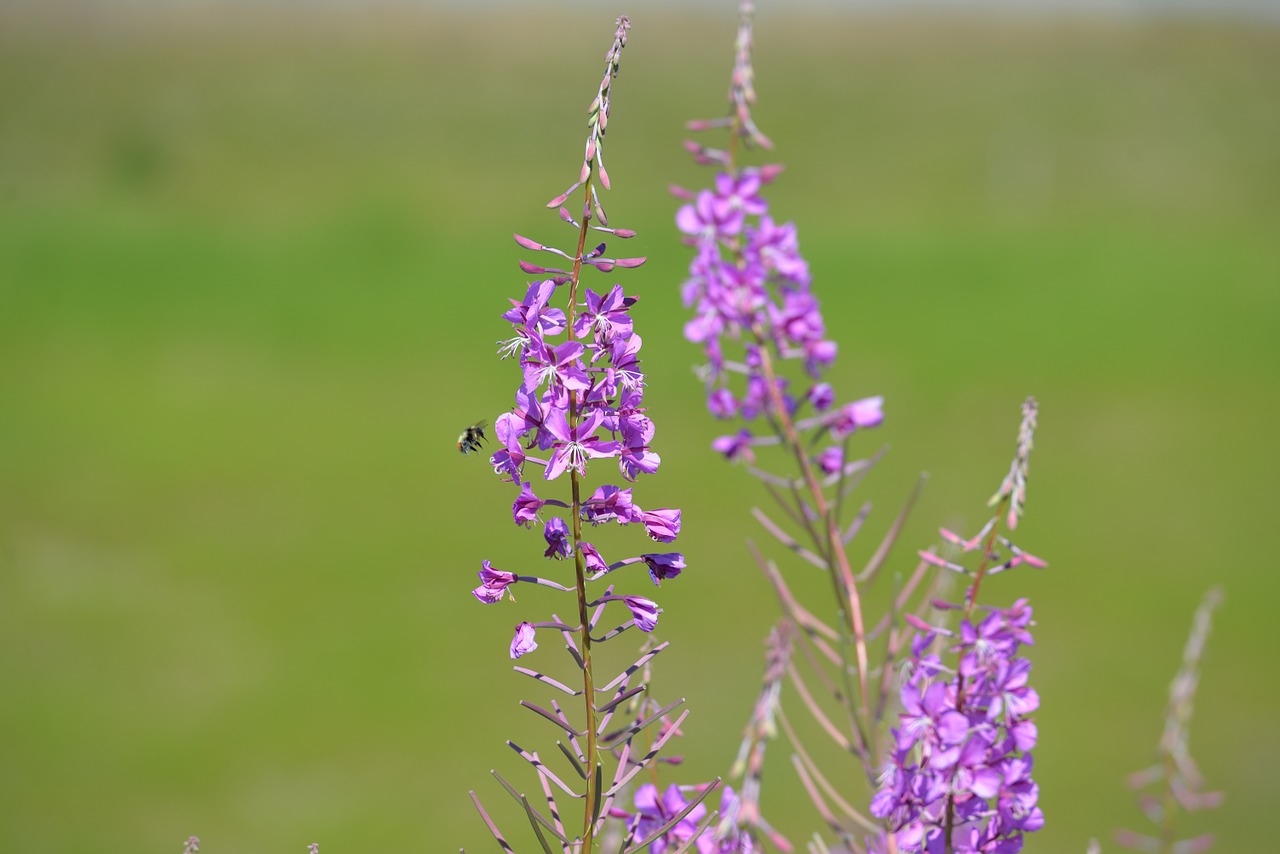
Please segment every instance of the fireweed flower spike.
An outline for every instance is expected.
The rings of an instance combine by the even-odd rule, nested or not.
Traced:
[[[759,446],[780,443],[796,461],[797,475],[774,481],[793,490],[788,514],[801,519],[815,543],[811,552],[829,572],[853,655],[861,716],[871,716],[866,635],[858,586],[848,560],[839,514],[839,500],[829,495],[820,479],[836,453],[844,460],[846,439],[855,431],[880,425],[882,398],[867,398],[833,409],[834,391],[821,377],[835,359],[837,347],[827,336],[819,301],[812,291],[809,267],[799,252],[796,226],[774,222],[762,191],[782,171],[779,166],[738,167],[738,147],[772,147],[749,116],[755,98],[751,57],[753,4],[743,2],[729,95],[731,115],[723,120],[690,122],[692,131],[726,126],[730,138],[727,152],[687,142],[697,161],[719,169],[709,189],[676,192],[689,201],[676,212],[676,225],[695,252],[682,288],[683,302],[695,314],[685,327],[686,339],[702,346],[707,362],[700,372],[706,384],[709,410],[718,418],[738,418],[742,423],[737,432],[715,439],[712,447],[729,460],[754,463]],[[781,373],[787,362],[799,362],[799,386]]]
[[[631,750],[631,739],[657,720],[676,731],[685,714],[672,722],[667,717],[678,701],[618,732],[607,729],[617,704],[648,689],[631,681],[665,645],[656,646],[602,687],[598,687],[592,647],[633,628],[653,632],[662,609],[656,601],[614,587],[675,579],[686,566],[681,553],[642,554],[608,563],[583,535],[584,526],[615,522],[664,545],[677,539],[682,521],[679,509],[643,510],[610,472],[628,481],[658,471],[661,459],[651,448],[656,431],[644,408],[645,378],[640,356],[642,342],[630,313],[638,301],[615,282],[589,289],[581,280],[585,267],[604,273],[638,267],[646,259],[606,257],[607,245],[589,240],[592,230],[616,239],[629,239],[635,232],[610,225],[598,190],[610,186],[604,166],[604,140],[611,112],[611,93],[630,25],[626,17],[619,18],[601,82],[588,110],[588,135],[578,180],[548,204],[574,232],[574,249],[566,251],[517,234],[519,247],[558,258],[543,265],[521,260],[520,269],[535,277],[501,315],[512,331],[499,344],[499,356],[518,362],[519,378],[512,409],[494,420],[497,449],[490,459],[496,473],[517,490],[510,510],[513,523],[543,535],[537,547],[547,562],[546,577],[498,569],[485,559],[472,595],[487,606],[504,603],[513,584],[535,585],[565,597],[557,608],[572,619],[520,620],[508,647],[512,659],[536,652],[540,632],[559,632],[575,675],[564,680],[521,666],[516,671],[582,701],[576,722],[553,700],[550,710],[527,702],[524,706],[555,726],[569,770],[553,771],[538,755],[507,742],[536,771],[546,802],[541,810],[515,793],[519,790],[498,778],[519,802],[543,848],[589,854],[622,788],[653,761],[670,732]],[[563,822],[556,792],[582,803],[581,823],[575,828]],[[596,627],[608,611],[627,615],[616,629],[599,634]],[[511,850],[473,792],[473,801],[496,840]],[[610,481],[588,487],[588,477],[602,474]],[[712,784],[690,802],[697,805],[715,788]],[[604,591],[588,592],[608,575]]]
[[[925,551],[920,556],[926,563],[959,573],[970,579],[963,603],[933,602],[937,610],[964,612],[958,631],[951,631],[913,615],[906,621],[916,628],[899,693],[902,710],[894,735],[894,750],[882,769],[869,812],[886,822],[899,852],[1020,852],[1023,834],[1039,830],[1045,823],[1033,774],[1032,753],[1039,733],[1031,717],[1040,704],[1038,694],[1029,683],[1030,662],[1018,653],[1031,643],[1032,609],[1024,598],[1005,608],[977,605],[977,593],[983,577],[1023,564],[1043,568],[1045,562],[1020,550],[997,532],[1007,510],[1010,528],[1018,516],[1010,507],[1025,501],[1027,462],[1037,416],[1037,404],[1030,397],[1024,404],[1017,451],[1010,475],[997,495],[995,515],[969,540],[944,529],[943,538],[965,552],[982,549],[975,572]],[[869,850],[887,852],[887,838],[871,842]]]
[[[878,426],[884,418],[881,397],[865,397],[838,406],[835,390],[824,378],[839,350],[829,335],[808,263],[800,253],[797,226],[774,219],[764,192],[782,171],[778,165],[739,166],[740,149],[773,147],[751,118],[754,92],[752,2],[742,2],[729,95],[729,114],[724,119],[690,121],[689,130],[726,129],[729,143],[724,150],[693,141],[685,144],[697,163],[716,168],[709,187],[695,191],[672,188],[685,203],[676,212],[675,221],[693,255],[680,293],[692,316],[685,325],[685,338],[701,347],[706,363],[698,370],[706,388],[708,410],[715,418],[736,422],[711,448],[760,478],[798,533],[757,509],[754,516],[784,547],[827,573],[838,616],[837,628],[828,627],[795,601],[776,566],[757,551],[755,557],[794,622],[803,628],[798,641],[811,661],[825,661],[835,672],[817,674],[844,709],[851,732],[843,732],[812,705],[811,709],[842,749],[857,756],[865,776],[873,779],[882,759],[875,731],[883,713],[869,655],[872,633],[864,618],[860,586],[875,575],[897,536],[894,526],[862,574],[855,573],[847,548],[861,521],[844,519],[843,498],[870,463],[850,455],[854,433]],[[811,766],[803,772],[818,790],[825,781]],[[903,602],[915,593],[920,579],[914,576],[903,592]],[[776,471],[778,466],[792,465],[789,474]],[[764,453],[776,445],[785,455]],[[842,842],[854,839],[842,830]],[[858,816],[866,827],[875,823]]]

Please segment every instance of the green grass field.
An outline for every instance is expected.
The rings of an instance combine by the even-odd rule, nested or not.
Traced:
[[[542,538],[510,525],[511,490],[452,445],[461,427],[509,407],[518,373],[493,355],[507,298],[524,292],[511,232],[562,239],[543,203],[573,179],[615,9],[505,10],[490,23],[429,9],[264,12],[229,4],[143,12],[0,10],[0,808],[0,851],[176,852],[193,832],[208,853],[304,852],[493,850],[465,794],[474,787],[494,806],[505,797],[487,770],[522,776],[504,738],[534,744],[548,732],[515,705],[528,687],[505,656],[512,624],[559,606],[534,594],[485,610],[468,595],[482,558],[529,572]],[[865,488],[882,531],[922,470],[931,478],[893,565],[904,569],[940,526],[974,527],[1010,460],[1022,397],[1034,392],[1043,406],[1022,543],[1053,566],[993,579],[988,601],[1032,596],[1039,624],[1033,677],[1043,699],[1036,763],[1048,825],[1026,850],[1070,853],[1121,825],[1143,828],[1123,778],[1150,761],[1194,606],[1212,583],[1226,587],[1198,695],[1192,750],[1226,805],[1185,825],[1220,833],[1219,852],[1259,850],[1277,797],[1276,557],[1280,335],[1280,29],[1209,21],[899,18],[793,12],[763,2],[757,29],[758,119],[789,168],[770,193],[776,217],[795,220],[841,355],[832,380],[844,398],[885,394],[887,419],[858,449],[892,448]],[[720,114],[732,55],[734,10],[632,14],[634,27],[616,89],[608,149],[611,220],[639,231],[635,251],[651,261],[621,281],[634,293],[663,470],[636,490],[644,506],[683,506],[687,573],[662,589],[664,655],[654,690],[688,698],[686,781],[725,771],[758,684],[762,640],[776,608],[743,543],[761,490],[706,450],[721,429],[704,412],[677,293],[689,252],[677,242],[666,184],[709,181],[680,151],[685,119]],[[765,810],[793,838],[818,826],[779,746],[766,779]]]

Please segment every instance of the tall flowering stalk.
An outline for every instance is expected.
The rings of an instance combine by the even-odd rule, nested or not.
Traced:
[[[1128,786],[1138,793],[1139,804],[1144,814],[1155,826],[1153,835],[1124,830],[1117,832],[1116,841],[1124,848],[1156,854],[1198,854],[1212,847],[1214,838],[1210,833],[1179,841],[1175,823],[1180,812],[1192,812],[1214,808],[1220,804],[1223,797],[1221,793],[1204,791],[1204,781],[1189,750],[1189,733],[1194,697],[1199,683],[1199,667],[1208,638],[1213,613],[1222,600],[1221,589],[1213,588],[1206,593],[1196,613],[1184,651],[1182,664],[1170,687],[1164,730],[1157,748],[1157,761],[1153,766],[1131,774]]]
[[[841,618],[843,644],[853,649],[857,727],[868,774],[873,766],[867,735],[872,710],[866,633],[859,585],[846,549],[851,533],[841,526],[845,487],[871,465],[867,460],[848,460],[849,438],[857,431],[882,423],[881,397],[869,397],[837,407],[834,389],[821,378],[836,358],[837,345],[828,338],[807,263],[799,251],[795,225],[774,221],[761,191],[782,171],[780,166],[738,167],[739,147],[773,147],[751,119],[750,109],[755,100],[751,59],[753,6],[743,2],[729,95],[731,114],[723,119],[690,122],[690,130],[728,128],[729,146],[723,150],[692,142],[685,144],[699,163],[718,169],[712,187],[695,192],[672,188],[687,203],[677,211],[676,224],[695,253],[682,289],[683,303],[695,313],[685,327],[685,338],[702,346],[707,361],[701,370],[711,415],[724,420],[738,420],[739,430],[716,439],[712,446],[729,460],[745,461],[769,488],[782,507],[812,541],[812,549],[805,549],[758,509],[759,521],[787,546],[829,573]],[[797,475],[779,476],[754,467],[757,448],[781,444],[795,464]],[[782,368],[798,363],[803,386],[794,390]]]
[[[700,370],[711,415],[736,427],[712,444],[727,460],[741,462],[761,481],[787,518],[783,523],[759,508],[752,511],[765,530],[789,550],[828,574],[837,617],[831,627],[797,602],[775,563],[753,546],[753,554],[775,588],[790,620],[771,643],[766,684],[744,738],[735,772],[745,776],[744,792],[758,798],[764,744],[778,725],[791,730],[779,701],[782,676],[789,677],[834,742],[858,758],[869,783],[879,769],[878,721],[882,715],[870,657],[871,645],[886,632],[865,620],[862,591],[883,565],[903,519],[892,527],[868,562],[856,572],[848,548],[866,516],[866,507],[849,520],[845,498],[875,461],[851,457],[853,435],[882,423],[882,397],[872,396],[839,405],[834,388],[823,377],[836,359],[838,347],[829,336],[807,262],[800,253],[796,225],[774,220],[762,191],[783,171],[779,165],[740,166],[743,149],[773,148],[750,115],[754,102],[752,3],[742,3],[729,91],[730,113],[724,118],[689,122],[690,131],[728,130],[728,143],[723,149],[692,141],[685,144],[697,162],[717,170],[711,186],[697,191],[672,188],[685,203],[676,213],[676,225],[695,252],[681,294],[693,317],[685,325],[685,338],[701,346],[706,362]],[[842,707],[836,721],[822,710],[790,657],[794,647],[816,668],[823,687]],[[799,747],[801,774],[813,794],[825,787],[825,778]],[[784,453],[776,465],[793,467],[781,474],[756,459],[774,446]],[[916,592],[926,568],[923,564],[901,591],[903,604]],[[759,810],[743,813],[744,824],[752,822]],[[874,825],[859,814],[862,827]]]
[[[1026,403],[1016,459],[995,497],[996,516],[970,541],[944,531],[949,542],[982,553],[973,572],[926,550],[909,576],[896,578],[887,613],[873,620],[864,611],[864,588],[878,577],[914,500],[914,494],[858,573],[854,571],[848,546],[867,521],[868,504],[846,519],[846,497],[878,459],[851,456],[853,434],[882,423],[882,397],[867,397],[840,405],[824,375],[837,357],[793,225],[772,218],[763,191],[782,168],[739,166],[741,149],[773,147],[751,118],[754,92],[752,4],[742,2],[727,118],[690,122],[690,130],[728,129],[727,147],[686,143],[697,162],[717,169],[712,187],[698,191],[674,190],[684,201],[675,222],[694,252],[682,297],[693,313],[684,334],[703,349],[708,408],[714,417],[737,421],[736,430],[715,440],[714,449],[760,478],[787,518],[780,522],[757,507],[752,513],[770,535],[797,556],[829,574],[837,620],[830,626],[797,600],[777,563],[753,545],[752,552],[780,598],[786,617],[771,642],[765,685],[743,742],[735,771],[758,783],[764,747],[777,723],[797,750],[792,762],[821,817],[851,851],[1013,851],[1042,820],[1029,770],[1035,727],[1028,717],[1039,702],[1025,680],[1030,664],[1016,652],[1030,641],[1031,609],[1021,600],[1008,609],[978,608],[977,595],[985,577],[1023,563],[1044,566],[999,534],[1001,521],[1012,531],[1022,512],[1036,410],[1034,400]],[[874,794],[868,809],[859,809],[834,787],[800,740],[782,708],[780,671],[833,744],[856,758]],[[945,576],[938,568],[959,571],[971,578],[963,603],[949,606],[934,597]],[[959,632],[930,624],[924,617],[931,606],[963,612]],[[761,461],[770,445],[784,451],[783,462],[767,467]],[[896,688],[904,709],[893,728],[889,698]],[[943,636],[953,638],[945,661],[932,647]],[[801,669],[790,653],[793,646],[809,667]],[[789,460],[790,473],[776,470]]]
[[[984,578],[1023,565],[1043,568],[1046,564],[999,533],[1002,522],[1012,531],[1022,514],[1037,412],[1035,399],[1025,401],[1017,451],[1009,473],[991,500],[997,510],[976,535],[966,539],[943,528],[942,539],[964,553],[979,551],[976,570],[926,551],[919,553],[928,562],[968,578],[963,603],[931,602],[935,610],[963,612],[959,628],[954,631],[909,615],[906,620],[915,628],[899,694],[903,706],[893,752],[886,764],[870,809],[893,832],[892,843],[899,851],[1020,852],[1024,833],[1039,830],[1045,823],[1031,771],[1038,730],[1031,716],[1039,706],[1039,696],[1029,683],[1030,661],[1018,653],[1031,643],[1032,609],[1025,598],[1006,608],[978,605],[977,597]]]
[[[581,723],[575,723],[554,699],[549,710],[526,701],[521,704],[553,725],[569,743],[556,742],[577,785],[564,782],[537,753],[508,742],[536,771],[547,807],[544,813],[499,776],[500,782],[521,805],[544,851],[590,852],[615,798],[636,774],[649,764],[684,719],[668,720],[678,701],[611,731],[613,713],[647,688],[630,682],[666,644],[655,647],[603,686],[594,666],[593,648],[632,628],[653,631],[662,608],[646,596],[615,592],[613,581],[630,586],[637,578],[625,568],[644,569],[654,586],[679,575],[685,566],[681,553],[653,551],[609,561],[584,534],[584,522],[593,527],[609,523],[642,528],[651,540],[664,545],[675,540],[681,528],[679,509],[643,509],[633,500],[632,487],[609,483],[588,487],[588,470],[611,460],[624,483],[657,471],[661,458],[650,448],[655,429],[643,406],[645,379],[639,359],[641,343],[629,311],[635,303],[617,283],[598,292],[582,285],[587,267],[602,273],[641,266],[645,258],[606,258],[607,243],[594,244],[593,233],[626,240],[635,232],[610,226],[598,191],[611,185],[604,164],[604,140],[611,112],[611,92],[630,25],[626,16],[618,19],[601,82],[588,110],[588,135],[577,181],[547,204],[575,234],[575,248],[566,251],[517,234],[517,245],[558,259],[543,264],[521,261],[521,270],[535,278],[502,316],[510,325],[512,335],[500,344],[500,353],[517,361],[521,372],[513,409],[495,419],[494,432],[501,447],[490,459],[496,473],[519,489],[511,510],[515,525],[541,528],[544,559],[573,567],[567,577],[554,571],[541,575],[501,570],[485,560],[473,596],[487,605],[502,602],[515,584],[535,585],[569,597],[564,604],[571,618],[518,622],[509,648],[513,659],[537,650],[539,632],[553,631],[563,639],[576,676],[575,687],[535,669],[516,667],[516,671],[578,700]],[[562,822],[557,793],[582,801],[581,825],[571,830]],[[639,757],[632,751],[632,739],[657,721],[665,727]],[[600,631],[600,620],[620,606],[625,616],[615,628]],[[568,491],[559,498],[541,497],[537,492],[568,480]],[[474,802],[501,845],[512,850],[472,792]],[[659,836],[687,817],[681,814],[648,829]],[[695,808],[714,785],[689,805]]]

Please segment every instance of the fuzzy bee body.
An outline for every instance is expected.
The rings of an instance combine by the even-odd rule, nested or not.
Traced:
[[[484,429],[487,425],[487,421],[482,420],[466,428],[459,436],[457,442],[458,450],[464,454],[479,450],[485,437]]]

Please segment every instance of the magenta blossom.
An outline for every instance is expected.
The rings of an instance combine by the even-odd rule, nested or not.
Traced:
[[[488,604],[496,603],[502,599],[508,586],[519,581],[518,576],[513,573],[493,569],[489,561],[485,559],[482,563],[482,570],[478,573],[483,583],[472,591],[473,595],[482,602]]]
[[[535,639],[535,631],[533,625],[527,622],[522,622],[517,625],[513,639],[510,645],[510,657],[516,659],[536,649],[538,645]]]

